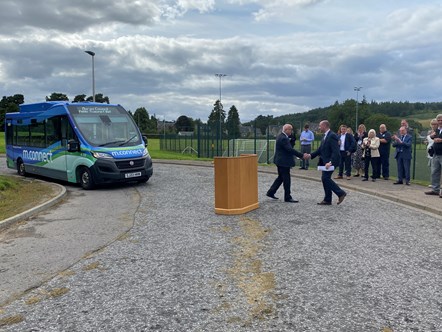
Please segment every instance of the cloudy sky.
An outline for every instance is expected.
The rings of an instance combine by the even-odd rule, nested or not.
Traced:
[[[145,107],[159,119],[175,120],[182,114],[206,122],[220,91],[220,80],[214,73],[226,74],[221,83],[222,102],[226,111],[235,104],[243,123],[260,115],[278,115],[301,112],[357,97],[354,86],[362,86],[359,97],[365,96],[368,101],[442,101],[442,6],[440,1],[410,0],[278,0],[31,0],[2,0],[0,4],[0,89],[2,96],[24,93],[26,103],[42,101],[53,92],[66,93],[71,100],[78,94],[92,95],[91,71],[92,59],[84,50],[95,51],[95,70],[96,92],[108,96],[111,102],[121,104],[128,110]]]

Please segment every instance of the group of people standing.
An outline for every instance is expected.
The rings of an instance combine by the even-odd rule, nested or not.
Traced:
[[[374,129],[367,130],[363,124],[359,125],[355,134],[347,125],[341,125],[337,134],[330,130],[330,123],[326,120],[320,121],[319,128],[324,135],[321,141],[319,148],[311,153],[311,146],[314,139],[314,135],[306,124],[300,136],[301,153],[294,149],[293,127],[289,124],[284,125],[282,132],[277,138],[276,143],[274,162],[277,166],[278,176],[268,191],[267,196],[277,200],[275,194],[282,183],[284,187],[284,198],[286,202],[299,202],[290,195],[290,168],[295,166],[294,155],[302,160],[300,169],[309,169],[309,160],[319,156],[318,166],[324,166],[321,179],[324,187],[324,198],[318,205],[331,205],[333,192],[338,196],[338,204],[342,203],[347,194],[332,180],[333,169],[338,168],[338,174],[334,179],[344,179],[344,173],[348,181],[352,179],[352,168],[356,172],[353,177],[361,177],[363,181],[368,181],[370,165],[372,170],[371,181],[381,178],[388,180],[390,176],[390,167],[389,162],[391,145],[395,148],[395,156],[398,174],[397,179],[393,184],[398,185],[402,184],[410,185],[410,171],[411,167],[413,130],[405,119],[401,121],[401,126],[396,134],[391,134],[384,123],[380,125],[378,134]],[[442,192],[440,184],[442,167],[442,113],[431,121],[432,129],[427,138],[428,143],[429,165],[431,169],[431,191],[424,192],[429,195],[439,195],[442,199]]]
[[[389,163],[391,146],[395,147],[395,158],[397,162],[398,172],[398,180],[393,184],[410,184],[410,172],[412,155],[411,151],[412,147],[412,130],[408,125],[407,120],[402,120],[400,128],[397,133],[392,135],[387,129],[386,124],[380,124],[378,134],[374,128],[367,131],[364,124],[359,125],[357,131],[353,136],[351,133],[351,129],[344,125],[340,125],[340,143],[341,161],[338,174],[334,179],[343,179],[344,170],[347,180],[351,180],[351,169],[354,168],[356,173],[352,177],[362,177],[362,181],[368,181],[370,166],[372,172],[370,177],[373,182],[382,177],[384,180],[388,180],[390,176],[390,167]]]

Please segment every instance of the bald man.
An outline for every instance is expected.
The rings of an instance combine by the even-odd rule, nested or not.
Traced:
[[[289,136],[292,134],[293,128],[291,124],[284,124],[281,134],[277,137],[276,142],[274,161],[277,167],[278,172],[278,176],[271,186],[266,195],[271,198],[278,199],[275,195],[281,184],[283,184],[284,192],[284,202],[296,203],[299,201],[292,198],[291,193],[291,185],[290,168],[295,167],[295,161],[293,155],[302,158],[303,154],[291,147]]]

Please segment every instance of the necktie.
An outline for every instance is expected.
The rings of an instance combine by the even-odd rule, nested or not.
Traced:
[[[404,135],[402,135],[401,140],[402,142],[404,139]]]

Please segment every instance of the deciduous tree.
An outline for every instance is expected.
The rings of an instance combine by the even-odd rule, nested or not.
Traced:
[[[69,99],[66,94],[54,92],[48,97],[48,96],[45,97],[46,101],[69,101]]]

